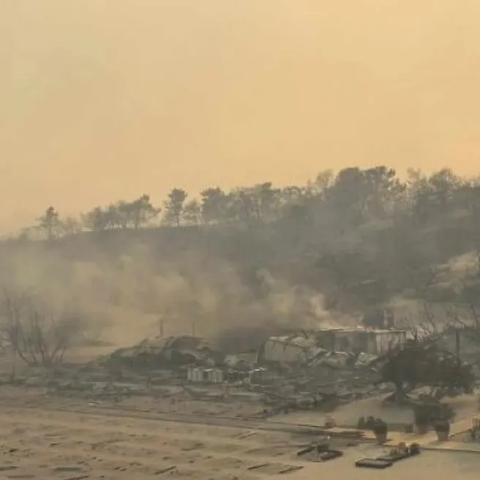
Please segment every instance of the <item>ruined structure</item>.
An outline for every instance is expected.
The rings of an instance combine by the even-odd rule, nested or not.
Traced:
[[[377,356],[383,355],[392,349],[402,345],[406,342],[406,330],[380,329],[375,329],[353,328],[349,329],[341,328],[336,329],[323,330],[317,333],[317,337],[319,345],[326,350],[333,351],[349,352],[357,354],[364,353]]]
[[[306,363],[314,358],[327,352],[341,352],[356,356],[363,354],[374,356],[384,355],[389,351],[402,345],[406,342],[406,332],[403,330],[351,328],[332,328],[322,330],[309,334],[275,337],[269,338],[260,349],[258,359],[259,363],[271,362],[290,363]]]

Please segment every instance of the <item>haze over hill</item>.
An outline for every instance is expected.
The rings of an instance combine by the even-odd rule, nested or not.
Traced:
[[[13,228],[30,221],[43,208],[53,203],[69,214],[120,198],[130,198],[147,191],[158,203],[174,185],[194,193],[215,183],[227,188],[269,180],[277,184],[300,183],[326,168],[387,163],[401,172],[413,165],[430,172],[434,167],[453,166],[458,173],[475,174],[480,148],[480,34],[478,30],[480,4],[473,0],[406,1],[352,0],[239,0],[69,0],[5,0],[0,3],[0,58],[3,67],[0,82],[0,170],[2,177],[0,220],[1,228]]]

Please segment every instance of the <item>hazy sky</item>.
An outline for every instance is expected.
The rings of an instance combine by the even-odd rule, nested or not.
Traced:
[[[26,222],[52,203],[62,212],[77,212],[99,204],[148,193],[159,204],[170,187],[177,186],[196,192],[208,185],[230,186],[269,180],[281,184],[305,181],[324,168],[387,163],[402,170],[409,166],[427,169],[452,165],[459,173],[475,173],[480,166],[480,2],[476,0],[0,0],[0,179],[0,226],[14,225],[13,217]]]

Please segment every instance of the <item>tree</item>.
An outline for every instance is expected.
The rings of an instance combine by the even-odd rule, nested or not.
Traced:
[[[223,220],[229,222],[244,222],[250,227],[257,224],[270,222],[278,218],[280,210],[280,190],[273,187],[271,182],[267,182],[247,187],[236,188],[227,194],[224,194],[217,199],[220,207],[219,212]]]
[[[180,227],[183,211],[184,213],[185,203],[188,195],[184,189],[175,188],[168,194],[168,198],[165,202],[165,213],[164,220],[169,224],[173,224]]]
[[[134,229],[136,230],[141,227],[146,225],[153,220],[160,214],[161,210],[160,208],[157,208],[152,205],[149,195],[144,194],[137,199],[130,203],[130,221]]]
[[[85,330],[85,324],[82,317],[76,312],[65,310],[58,312],[54,312],[39,298],[32,291],[24,290],[4,289],[0,297],[0,310],[1,316],[0,331],[5,340],[10,344],[16,354],[26,363],[30,365],[37,365],[52,366],[61,362],[66,352],[79,338]]]
[[[443,169],[432,174],[428,180],[431,196],[440,209],[444,210],[453,198],[454,192],[458,190],[462,183],[461,179],[457,176],[449,169]]]
[[[323,197],[327,191],[333,184],[335,179],[335,173],[331,170],[325,170],[318,173],[314,181],[309,181],[307,184],[306,192],[308,196],[316,196]]]
[[[413,217],[417,224],[425,225],[429,221],[435,218],[444,217],[449,213],[449,208],[452,204],[456,193],[461,191],[463,183],[461,179],[457,176],[449,169],[443,169],[427,177],[417,170],[409,170],[409,187],[412,206]]]
[[[95,207],[94,209],[88,212],[82,216],[83,223],[85,227],[89,230],[96,232],[103,231],[111,228],[111,210],[105,210],[100,207]]]
[[[60,223],[59,218],[59,214],[53,206],[48,207],[43,215],[37,219],[38,224],[38,228],[45,233],[47,239],[51,240],[58,234],[57,230]]]
[[[382,218],[391,213],[392,206],[406,187],[397,179],[395,170],[384,166],[380,166],[364,170],[357,167],[343,169],[337,175],[333,184],[327,189],[325,193],[331,207],[337,210],[339,217],[344,218],[353,225],[358,225],[371,218]]]
[[[343,223],[349,224],[357,226],[365,220],[365,213],[366,203],[368,196],[364,173],[360,168],[347,168],[340,171],[337,175],[333,184],[326,194],[331,208],[337,211],[338,218],[343,220]]]
[[[273,187],[272,182],[266,182],[256,185],[248,191],[254,207],[254,213],[258,222],[269,222],[278,218],[279,208],[279,202],[280,190]]]
[[[193,199],[185,204],[183,211],[183,220],[188,224],[195,225],[199,225],[201,221],[202,217],[202,209],[200,204],[197,199]]]
[[[66,236],[75,235],[81,232],[83,228],[81,221],[74,217],[69,216],[60,220],[59,225],[59,230],[62,236]]]
[[[473,182],[469,184],[464,184],[461,188],[458,196],[461,197],[462,204],[464,211],[468,212],[468,229],[472,245],[477,257],[477,265],[478,275],[480,278],[480,186],[478,182]]]
[[[364,173],[366,185],[367,205],[367,209],[371,216],[378,218],[382,218],[392,213],[392,209],[400,196],[405,190],[405,184],[398,179],[394,169],[383,166],[379,166],[373,168],[367,169]]]
[[[407,394],[419,386],[427,386],[450,390],[458,388],[462,389],[467,393],[471,393],[475,380],[471,365],[462,364],[455,355],[440,349],[434,341],[413,340],[404,347],[388,353],[385,358],[381,359],[383,363],[379,371],[382,382],[390,382],[395,386],[396,390],[395,398],[397,402],[403,402],[408,399]]]
[[[209,188],[201,192],[201,206],[203,221],[208,224],[213,223],[220,223],[226,220],[228,212],[228,208],[231,198],[225,194],[225,193],[220,187]]]
[[[253,224],[258,222],[258,207],[253,190],[246,188],[236,188],[226,197],[225,208],[226,214],[224,219],[235,222],[244,222],[249,227],[253,226]]]
[[[394,302],[393,298],[421,301],[429,298],[444,302],[449,298],[457,302],[463,293],[472,303],[480,291],[480,272],[468,278],[468,286],[448,286],[445,279],[428,288],[430,272],[436,272],[438,265],[445,265],[467,254],[470,263],[480,265],[480,178],[462,179],[446,168],[427,175],[419,171],[410,171],[405,183],[398,177],[394,169],[382,165],[370,168],[350,167],[335,173],[328,171],[320,172],[315,179],[304,184],[277,188],[268,181],[226,190],[219,187],[206,188],[197,199],[190,199],[183,189],[174,188],[165,203],[164,221],[173,225],[216,225],[208,234],[212,241],[197,248],[208,249],[215,245],[219,260],[233,262],[233,268],[242,271],[252,263],[257,267],[266,267],[292,285],[307,285],[334,299],[338,308],[354,314],[370,307],[369,303]],[[82,217],[83,227],[91,231],[140,229],[154,223],[160,210],[153,206],[148,194],[131,200],[124,200],[96,207]],[[40,239],[72,235],[81,230],[75,219],[59,217],[57,211],[51,206],[22,238],[23,242],[5,242],[5,249],[19,249]],[[240,281],[250,287],[253,280],[242,277]],[[236,227],[248,225],[250,233]],[[168,238],[158,232],[162,242]]]
[[[282,189],[279,193],[282,205],[290,205],[295,204],[301,202],[306,195],[306,189],[301,187],[295,186],[289,186]]]
[[[119,201],[104,208],[98,207],[95,208],[83,216],[83,222],[86,228],[92,231],[101,231],[109,229],[116,229],[125,230],[131,228],[136,230],[145,225],[157,217],[161,210],[152,206],[149,195],[143,195],[138,198],[130,202],[124,201]]]
[[[124,201],[120,202],[116,205],[116,209],[118,212],[119,219],[123,229],[130,228],[137,230],[141,227],[146,225],[151,221],[157,217],[161,210],[153,206],[148,195],[145,194],[130,202],[126,202]]]

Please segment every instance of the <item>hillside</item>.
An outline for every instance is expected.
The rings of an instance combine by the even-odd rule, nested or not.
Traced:
[[[478,271],[480,244],[480,185],[473,179],[462,179],[445,169],[429,176],[411,171],[408,180],[401,180],[391,168],[379,167],[372,169],[349,168],[336,173],[324,172],[306,186],[277,188],[268,183],[227,192],[214,188],[203,191],[200,199],[189,200],[186,192],[175,187],[161,209],[152,206],[146,194],[131,202],[124,201],[97,208],[77,219],[63,219],[54,207],[48,208],[36,227],[1,244],[2,279],[6,285],[22,288],[34,285],[50,301],[74,302],[110,324],[123,315],[133,324],[158,324],[159,317],[182,330],[200,328],[209,334],[227,328],[274,324],[304,328],[323,321],[351,323],[373,309],[413,301],[424,301],[476,306],[480,291]]]

